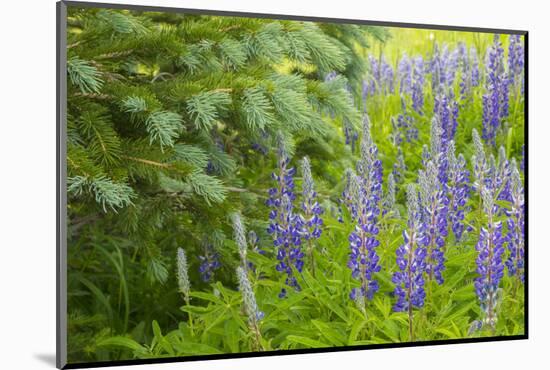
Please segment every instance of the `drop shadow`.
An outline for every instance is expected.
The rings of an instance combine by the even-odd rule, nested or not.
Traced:
[[[45,364],[54,367],[56,367],[56,355],[51,353],[43,353],[41,354],[34,354],[34,358],[35,358]]]

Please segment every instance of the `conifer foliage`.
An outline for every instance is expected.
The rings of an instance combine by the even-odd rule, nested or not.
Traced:
[[[114,336],[132,332],[135,339],[144,339],[159,333],[149,330],[151,319],[157,319],[163,327],[173,327],[182,302],[176,286],[168,278],[177,268],[173,257],[180,246],[185,248],[191,281],[201,282],[196,275],[214,266],[233,273],[238,261],[225,245],[230,242],[232,222],[228,214],[241,211],[251,227],[265,237],[265,216],[251,206],[266,199],[263,192],[270,180],[265,164],[275,162],[276,137],[281,134],[290,154],[307,145],[309,158],[330,159],[336,131],[344,121],[356,130],[362,125],[360,111],[353,98],[365,72],[363,53],[368,46],[366,35],[383,40],[386,36],[384,30],[360,26],[276,20],[81,8],[70,7],[68,17],[67,79],[68,83],[67,141],[69,264],[69,357],[75,359],[117,359],[101,349]],[[232,273],[219,274],[229,286],[236,286]],[[329,72],[337,72],[337,78],[324,79]],[[218,276],[217,270],[211,270],[208,276]]]

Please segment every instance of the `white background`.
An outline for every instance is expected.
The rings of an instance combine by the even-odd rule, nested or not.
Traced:
[[[41,369],[54,367],[55,349],[55,141],[55,0],[9,0],[3,1],[0,25],[0,95],[0,149],[1,153],[0,208],[1,215],[0,232],[0,369]],[[529,178],[530,340],[521,341],[349,352],[260,358],[128,367],[132,369],[292,369],[296,368],[339,369],[367,368],[448,369],[548,369],[550,342],[550,247],[548,239],[550,209],[548,205],[550,122],[550,54],[549,13],[544,1],[400,0],[351,1],[277,0],[264,1],[242,0],[223,1],[155,0],[126,0],[135,4],[346,18],[517,29],[529,29],[530,104],[529,131],[530,180]]]

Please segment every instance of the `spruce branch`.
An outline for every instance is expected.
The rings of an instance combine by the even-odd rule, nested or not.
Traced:
[[[100,90],[103,84],[103,80],[101,78],[101,72],[89,62],[78,58],[79,57],[72,57],[67,62],[67,69],[71,82],[79,88],[82,93],[99,93]]]
[[[241,111],[245,119],[246,126],[251,130],[263,129],[274,121],[273,107],[269,99],[266,95],[264,89],[257,87],[247,89],[244,91],[241,102]]]
[[[220,203],[224,201],[227,193],[227,189],[224,186],[222,182],[218,179],[212,176],[207,175],[200,171],[194,171],[187,179],[188,184],[193,188],[193,190],[197,195],[202,196],[208,205],[211,205],[211,203]]]
[[[129,14],[106,9],[101,9],[97,14],[97,18],[108,28],[117,33],[124,34],[128,34],[132,33],[138,35],[142,35],[148,32],[147,28],[140,23],[139,19]]]
[[[138,113],[145,112],[147,109],[147,105],[146,101],[142,97],[136,96],[129,96],[131,97],[127,97],[122,103],[122,106],[125,112],[132,113]]]
[[[150,139],[150,143],[159,142],[162,151],[164,146],[173,147],[175,141],[183,129],[182,118],[179,114],[173,112],[163,111],[158,111],[150,114],[145,123]]]
[[[237,69],[242,67],[245,63],[247,58],[246,51],[244,47],[240,42],[235,40],[231,38],[224,38],[218,45],[221,56],[222,61],[229,67],[233,69]]]
[[[128,184],[115,182],[106,176],[101,175],[96,177],[78,176],[68,177],[67,182],[67,190],[69,194],[79,197],[86,195],[90,195],[94,197],[95,201],[102,206],[103,211],[107,213],[107,207],[116,213],[117,209],[125,207],[133,204],[132,200],[136,195],[133,189]]]
[[[219,117],[219,112],[224,111],[231,102],[231,97],[226,91],[209,91],[197,94],[188,99],[187,104],[187,112],[191,117],[195,126],[199,130],[208,130],[212,127],[214,123]]]
[[[116,164],[121,154],[120,143],[118,135],[114,129],[105,109],[101,106],[91,105],[97,109],[83,112],[77,121],[77,125],[82,136],[85,140],[90,154],[95,159],[103,165],[112,165]]]
[[[208,156],[207,152],[203,149],[199,147],[181,143],[179,143],[174,146],[174,158],[188,163],[199,169],[204,169],[208,164]]]

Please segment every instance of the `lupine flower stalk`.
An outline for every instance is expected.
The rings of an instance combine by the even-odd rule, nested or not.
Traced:
[[[277,254],[278,263],[276,267],[277,271],[287,274],[285,283],[299,292],[300,287],[294,275],[293,267],[300,273],[303,267],[303,254],[301,248],[301,242],[303,226],[301,218],[294,211],[293,202],[295,199],[293,178],[295,171],[294,167],[289,168],[290,159],[288,156],[282,137],[279,137],[278,160],[278,172],[271,174],[276,183],[276,187],[269,189],[269,198],[266,203],[272,209],[269,214],[270,224],[267,231],[273,236]],[[284,287],[278,297],[283,298],[287,293]]]
[[[405,53],[401,58],[398,64],[398,70],[399,90],[400,94],[404,95],[409,95],[412,90],[412,65],[411,61]]]
[[[177,253],[177,276],[179,292],[183,294],[185,302],[189,305],[190,297],[190,282],[188,274],[188,265],[186,256],[185,252],[182,248],[178,248]]]
[[[474,284],[476,292],[480,302],[482,314],[482,323],[490,328],[494,331],[497,319],[497,307],[499,299],[499,285],[503,275],[504,266],[502,260],[504,249],[504,238],[502,234],[502,222],[495,222],[495,207],[493,190],[488,187],[483,187],[482,193],[484,210],[487,216],[487,224],[481,228],[480,233],[479,240],[476,246],[478,256],[476,260],[478,277],[475,280]]]
[[[447,233],[447,225],[448,199],[438,178],[438,170],[434,162],[431,159],[427,164],[427,169],[419,171],[420,197],[421,201],[423,222],[425,222],[427,227],[427,264],[426,271],[430,280],[434,278],[440,286],[443,282],[442,272],[445,268],[444,264],[445,260],[443,250]]]
[[[240,213],[234,213],[232,216],[234,239],[237,245],[239,254],[241,261],[241,265],[245,271],[247,268],[248,264],[247,257],[247,251],[248,247],[247,244],[245,227],[244,227]]]
[[[253,350],[257,351],[262,349],[261,342],[261,335],[259,327],[259,323],[264,316],[264,313],[258,309],[255,296],[250,281],[249,281],[247,272],[241,267],[237,267],[236,271],[238,280],[239,288],[243,298],[243,307],[248,319],[248,325],[251,331],[254,335]]]
[[[422,110],[424,105],[424,62],[421,56],[419,56],[414,59],[413,65],[412,100],[412,106],[414,111],[421,115],[423,114]]]
[[[482,96],[483,112],[483,131],[482,136],[485,141],[490,144],[495,145],[497,132],[500,129],[502,121],[507,118],[509,107],[509,80],[504,67],[504,52],[498,35],[495,35],[495,39],[493,45],[487,50],[486,71],[486,94]]]
[[[407,199],[408,217],[407,226],[403,233],[403,237],[404,243],[397,248],[396,253],[396,260],[399,270],[393,273],[392,282],[396,285],[394,291],[397,301],[393,307],[394,311],[399,312],[406,311],[408,314],[409,328],[409,340],[414,342],[413,321],[413,307],[419,308],[423,307],[426,294],[424,288],[425,283],[424,276],[426,268],[426,247],[427,238],[425,233],[426,227],[422,220],[420,207],[418,201],[418,193],[413,184],[409,184],[407,188]]]
[[[311,166],[308,157],[304,157],[301,162],[302,182],[302,204],[304,231],[303,236],[307,243],[308,248],[307,252],[310,260],[310,266],[312,270],[312,275],[315,276],[315,264],[313,251],[314,247],[314,240],[319,238],[322,233],[322,229],[323,221],[321,217],[323,210],[316,199],[317,195],[314,182],[311,171]]]
[[[357,131],[353,128],[352,124],[347,119],[343,119],[343,128],[345,137],[345,141],[346,145],[350,145],[351,151],[354,154],[355,150],[356,143],[358,139],[358,135]]]
[[[494,184],[494,188],[497,189],[497,200],[506,200],[510,202],[512,201],[511,196],[512,170],[510,162],[507,157],[507,155],[504,147],[500,146],[498,154],[497,169],[493,180]]]
[[[517,86],[519,83],[523,83],[524,57],[524,47],[520,35],[509,35],[508,62],[508,70],[510,83],[514,86]]]
[[[471,100],[472,88],[479,86],[479,63],[477,53],[477,49],[472,46],[469,53],[469,57],[466,55],[466,59],[462,65],[461,71],[460,94],[460,98],[462,102]]]
[[[183,295],[185,303],[188,307],[190,304],[190,282],[188,274],[188,267],[187,258],[185,252],[182,248],[178,248],[177,253],[177,274],[178,288],[179,292]],[[188,312],[190,330],[193,335],[193,322],[192,317],[190,312]]]
[[[393,69],[386,61],[384,57],[381,57],[380,60],[376,59],[374,56],[370,55],[368,59],[370,65],[370,69],[371,75],[367,82],[367,86],[366,90],[368,96],[373,96],[377,94],[385,95],[394,92],[394,73]]]
[[[403,141],[403,135],[406,141],[409,143],[418,139],[418,129],[415,124],[412,116],[408,113],[405,100],[402,96],[401,101],[402,112],[397,116],[397,120],[392,117],[394,144],[398,147]]]
[[[349,235],[350,247],[350,254],[348,262],[348,266],[352,271],[352,277],[360,282],[360,288],[353,288],[350,294],[350,298],[360,304],[366,299],[371,300],[379,288],[378,282],[374,278],[374,273],[380,271],[380,267],[378,264],[379,259],[375,249],[380,243],[375,237],[378,233],[378,229],[373,220],[373,213],[369,206],[369,197],[368,190],[364,185],[361,177],[354,174],[351,181],[352,192],[357,209],[357,218],[355,224],[354,231]]]
[[[454,99],[451,92],[446,93],[440,92],[435,98],[434,113],[437,118],[442,131],[441,138],[442,151],[445,151],[448,143],[452,140],[454,140],[458,123],[457,121],[458,115],[458,104]]]
[[[429,68],[432,75],[432,89],[435,93],[439,93],[440,91],[452,86],[455,78],[458,67],[458,54],[455,52],[450,52],[447,45],[443,46],[442,51],[436,43],[435,47],[433,56]]]
[[[442,187],[447,183],[448,169],[447,151],[446,153],[447,142],[444,138],[444,132],[441,126],[441,120],[436,116],[432,118],[431,126],[430,149],[427,153],[423,153],[423,164],[426,169],[427,167],[427,162],[432,161],[438,172],[438,178]],[[427,150],[424,147],[423,150]]]
[[[449,215],[448,217],[451,229],[457,242],[460,241],[465,228],[464,223],[466,204],[469,198],[470,188],[470,174],[466,167],[466,161],[462,154],[456,157],[454,141],[451,141],[447,149],[448,169],[448,178],[447,189],[449,201]]]
[[[357,302],[357,295],[370,300],[378,289],[378,282],[374,278],[374,274],[380,270],[379,259],[375,249],[379,244],[377,237],[379,231],[378,227],[379,203],[381,199],[382,185],[382,165],[378,157],[378,150],[370,134],[370,123],[368,118],[365,114],[363,125],[363,134],[361,140],[361,157],[357,165],[357,175],[351,175],[350,191],[352,195],[356,209],[355,229],[349,237],[351,251],[348,266],[352,271],[352,277],[359,280],[361,284],[360,288],[353,288],[349,297]]]
[[[525,229],[524,231],[525,217],[524,190],[518,167],[514,159],[512,159],[511,190],[511,210],[507,222],[508,232],[506,236],[507,244],[509,252],[509,256],[506,263],[509,275],[517,277],[518,281],[524,282],[524,247]]]

